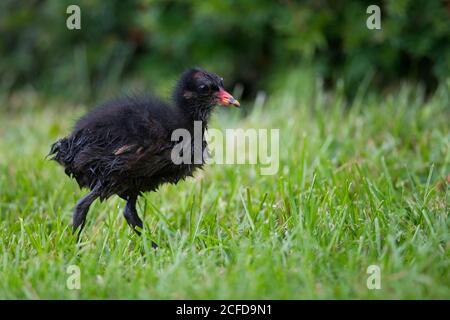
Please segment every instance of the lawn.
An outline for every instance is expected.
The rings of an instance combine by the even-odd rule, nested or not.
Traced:
[[[435,95],[426,99],[421,88],[406,85],[394,92],[381,95],[369,94],[370,89],[362,85],[351,105],[345,103],[339,88],[333,93],[324,93],[318,85],[311,85],[292,75],[288,83],[270,95],[264,104],[242,103],[243,108],[253,108],[246,117],[239,116],[240,109],[221,110],[215,114],[211,128],[280,128],[279,171],[274,175],[261,175],[257,165],[210,165],[190,179],[175,186],[164,186],[156,193],[147,194],[140,199],[138,210],[145,223],[145,234],[140,238],[132,232],[122,216],[124,202],[115,197],[91,207],[87,223],[78,246],[70,228],[72,207],[83,194],[56,163],[45,159],[51,143],[68,132],[76,119],[86,110],[87,106],[42,99],[32,94],[15,95],[6,101],[10,111],[0,113],[0,298],[57,299],[61,298],[164,299],[271,299],[350,298],[389,299],[450,298],[449,220],[450,204],[450,104],[448,86],[442,85]],[[370,290],[367,286],[367,269],[371,264],[380,267],[381,289]],[[72,271],[71,265],[80,269],[80,289],[69,289],[67,283]],[[161,247],[155,252],[151,247],[151,238]]]

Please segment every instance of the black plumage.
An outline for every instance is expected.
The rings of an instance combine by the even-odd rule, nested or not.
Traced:
[[[166,103],[153,96],[139,97],[127,97],[108,102],[96,108],[78,121],[70,135],[53,144],[49,155],[64,167],[66,175],[75,178],[81,188],[89,188],[90,192],[77,203],[73,215],[73,231],[82,230],[90,204],[99,197],[102,201],[115,194],[127,201],[124,211],[124,215],[129,225],[138,233],[137,227],[142,228],[142,222],[136,211],[136,203],[138,196],[144,192],[156,190],[162,183],[175,183],[191,174],[204,163],[187,163],[175,164],[171,158],[172,149],[179,142],[171,140],[172,132],[177,129],[187,129],[193,138],[194,121],[201,121],[204,133],[212,109],[216,104],[240,106],[238,102],[223,89],[222,79],[216,75],[194,67],[183,74],[177,84],[173,94],[174,104]],[[191,150],[192,158],[194,144],[192,139]],[[202,147],[206,149],[206,142],[201,142]]]

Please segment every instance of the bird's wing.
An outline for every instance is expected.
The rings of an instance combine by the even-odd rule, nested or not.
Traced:
[[[174,145],[170,139],[170,132],[158,122],[149,120],[135,127],[134,133],[126,137],[121,137],[117,143],[115,143],[115,147],[111,150],[114,156],[122,157],[122,156],[126,157],[132,155],[138,156],[145,153],[158,154]]]
[[[118,172],[121,174],[125,173],[129,176],[151,176],[168,166],[171,162],[170,153],[175,143],[171,139],[171,132],[158,121],[149,120],[144,123],[137,129],[139,135],[132,135],[122,140],[118,143],[110,150],[110,154],[107,166],[110,172]]]
[[[143,146],[140,146],[136,144],[124,144],[116,149],[113,153],[114,155],[119,156],[128,153],[132,153],[134,152],[138,154],[142,152],[143,148]]]

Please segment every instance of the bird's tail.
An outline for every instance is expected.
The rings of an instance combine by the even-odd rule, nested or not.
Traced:
[[[90,186],[90,181],[91,183],[89,172],[86,174],[81,174],[80,169],[75,167],[74,160],[75,158],[80,151],[80,147],[84,142],[83,140],[77,139],[73,136],[68,136],[70,137],[63,138],[57,141],[51,145],[50,151],[47,157],[57,162],[65,168],[65,173],[70,177],[74,177],[77,181],[80,187]],[[81,163],[82,168],[83,163]]]
[[[51,145],[50,151],[46,157],[56,161],[62,165],[67,167],[67,157],[69,146],[69,144],[67,138],[64,138],[57,141]]]

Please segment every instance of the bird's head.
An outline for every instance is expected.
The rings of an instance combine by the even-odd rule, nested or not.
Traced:
[[[233,106],[239,107],[239,102],[229,93],[224,88],[223,79],[217,75],[198,68],[192,68],[183,73],[183,74],[178,82],[174,95],[178,106],[188,111],[205,110],[210,110],[214,105]]]

